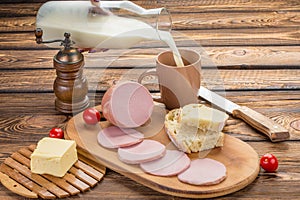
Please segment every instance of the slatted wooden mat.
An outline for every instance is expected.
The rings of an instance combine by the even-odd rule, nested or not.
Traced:
[[[88,159],[83,157],[79,154],[79,159],[71,168],[64,177],[61,178],[50,175],[39,175],[30,172],[30,156],[37,145],[29,145],[31,146],[22,148],[17,152],[13,153],[10,157],[6,158],[0,166],[0,179],[2,184],[7,188],[13,192],[25,197],[32,198],[42,198],[46,199],[63,198],[78,194],[89,190],[97,184],[103,177],[105,173],[105,168],[100,165],[96,165]]]

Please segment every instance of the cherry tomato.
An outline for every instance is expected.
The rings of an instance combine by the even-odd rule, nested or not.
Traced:
[[[86,124],[90,125],[94,125],[98,123],[100,120],[100,113],[94,108],[90,108],[86,109],[83,113],[83,118]]]
[[[62,139],[64,138],[64,133],[62,129],[60,128],[52,128],[49,133],[49,137],[53,138],[57,138]]]
[[[275,172],[277,170],[278,166],[278,162],[277,158],[272,154],[268,153],[264,155],[263,155],[260,160],[260,164],[263,169],[268,172]]]

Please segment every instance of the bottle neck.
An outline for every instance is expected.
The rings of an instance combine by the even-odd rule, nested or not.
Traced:
[[[162,39],[160,31],[171,32],[172,28],[172,21],[171,16],[168,10],[164,7],[162,8],[160,8],[160,10],[156,19],[156,26],[155,28],[157,31],[159,37],[162,41]]]
[[[171,16],[168,10],[164,7],[162,8],[161,8],[159,13],[157,17],[156,28],[158,30],[170,32],[172,28],[172,21]]]

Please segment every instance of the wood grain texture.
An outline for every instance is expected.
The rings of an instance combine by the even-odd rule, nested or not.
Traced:
[[[274,11],[298,11],[299,5],[299,1],[289,0],[285,1],[285,0],[268,1],[254,0],[250,1],[244,0],[239,0],[235,1],[227,0],[222,1],[214,0],[201,1],[193,0],[182,0],[184,1],[176,0],[160,0],[156,1],[152,0],[133,0],[133,2],[137,4],[146,8],[152,8],[156,7],[165,6],[173,13],[189,13],[200,12],[198,13],[207,12],[231,12],[235,11],[246,12],[244,11],[251,12]],[[7,16],[22,15],[30,15],[34,16],[36,12],[41,5],[48,0],[32,0],[28,1],[20,0],[5,0],[0,3],[1,8],[5,8],[2,13]],[[11,9],[16,8],[18,9]]]
[[[8,19],[6,15],[5,17],[3,17],[0,23],[0,31],[3,32],[22,31],[33,31],[35,30],[35,26],[36,18],[34,17],[18,17],[14,16]],[[0,8],[0,10],[3,10],[1,7]],[[12,7],[11,9],[13,9]]]
[[[299,35],[300,31],[297,27],[291,28],[272,28],[264,29],[266,28],[256,29],[221,29],[201,30],[185,30],[181,31],[173,32],[175,40],[178,46],[222,46],[226,45],[231,46],[252,45],[275,45],[273,44],[288,45],[295,46],[300,44]],[[49,49],[43,45],[39,45],[35,43],[35,37],[33,32],[24,32],[22,33],[16,33],[12,34],[6,33],[0,33],[0,40],[5,42],[0,43],[0,49],[10,50],[19,49],[27,50],[40,49]],[[156,42],[143,42],[136,45],[136,47],[142,48],[146,48],[165,47],[165,45],[160,41]]]
[[[262,68],[267,69],[276,69],[299,68],[300,56],[300,46],[257,46],[253,47],[249,46],[242,46],[236,47],[189,47],[192,49],[202,54],[201,61],[202,68],[234,69],[258,69]],[[138,68],[151,68],[155,67],[155,59],[159,53],[165,50],[164,48],[158,48],[140,49],[134,48],[132,49],[112,49],[106,52],[84,53],[85,59],[85,68]],[[29,69],[53,69],[53,56],[59,51],[55,50],[30,50],[26,51],[20,50],[0,50],[0,62],[1,66],[0,70],[7,70],[12,69],[16,70]]]
[[[279,70],[225,70],[209,69],[201,71],[202,77],[202,84],[216,89],[235,90],[261,90],[270,89],[268,90],[277,89],[300,89],[300,71],[295,69]],[[0,92],[4,92],[8,91],[15,92],[31,92],[35,91],[44,92],[53,92],[53,85],[56,75],[55,70],[41,69],[36,70],[4,71],[0,71]],[[123,80],[121,81],[130,80],[137,81],[138,77],[147,69],[136,68],[138,69],[85,69],[84,73],[88,81],[90,91],[104,91],[111,87],[114,81]],[[156,77],[149,77],[144,83],[152,83],[147,87],[152,91],[157,91],[158,87],[153,83],[157,83]]]
[[[278,28],[299,27],[299,17],[300,17],[298,12],[280,11],[272,11],[270,12],[260,12],[255,15],[253,13],[233,12],[226,13],[226,14],[218,12],[206,13],[208,12],[200,13],[189,13],[183,16],[181,13],[171,13],[172,23],[172,29],[177,31],[182,30],[190,30],[213,29],[218,29],[223,28],[227,29],[232,28],[232,29],[253,28]],[[36,27],[35,25],[36,17],[34,16],[23,16],[17,17],[20,13],[15,13],[15,15],[9,18],[6,16],[0,17],[0,32],[19,31],[34,31]],[[0,5],[0,12],[9,8],[3,8],[2,9]],[[15,9],[13,4],[11,9]],[[28,11],[28,13],[32,14],[32,12]],[[26,11],[26,9],[21,11]]]
[[[23,196],[30,198],[38,198],[38,195],[35,193],[29,190],[25,187],[9,177],[9,176],[1,172],[0,173],[0,178],[1,182],[6,188],[10,188],[12,192],[13,192],[19,195],[25,197]]]
[[[244,189],[220,199],[299,199],[300,192],[299,188],[300,180],[299,160],[300,154],[300,129],[291,127],[291,123],[300,121],[300,96],[299,83],[300,55],[299,10],[300,2],[296,0],[272,0],[268,1],[256,0],[207,0],[203,1],[191,0],[134,0],[134,2],[146,8],[152,8],[165,6],[171,11],[174,25],[173,34],[179,46],[202,51],[200,45],[204,47],[207,56],[203,56],[203,69],[214,69],[216,65],[221,72],[224,85],[227,89],[226,94],[227,98],[241,105],[249,107],[271,118],[282,125],[290,131],[291,137],[289,141],[275,144],[270,143],[267,138],[257,132],[242,121],[231,117],[227,122],[224,132],[245,141],[253,147],[260,156],[268,152],[274,153],[278,157],[279,167],[277,173],[266,173],[262,170],[255,182]],[[43,45],[36,45],[34,39],[35,16],[39,7],[48,0],[2,0],[0,4],[0,146],[0,159],[1,163],[14,152],[25,146],[35,143],[47,134],[52,127],[63,127],[73,115],[64,115],[54,110],[54,97],[52,86],[55,74],[52,64],[52,58],[58,49],[51,49]],[[123,78],[136,78],[140,70],[151,68],[155,66],[154,58],[156,54],[166,47],[163,43],[150,41],[141,43],[130,49],[122,50],[113,50],[103,53],[86,54],[86,73],[102,72],[107,65],[109,69],[103,74],[91,76],[91,87],[89,97],[93,105],[99,105],[104,92],[116,77],[121,77],[125,71],[132,70],[133,74]],[[177,199],[181,198],[163,194],[143,186],[109,169],[107,174],[99,186],[84,194],[71,198],[78,199]],[[7,190],[0,184],[0,199],[17,200],[25,199]],[[154,92],[158,92],[152,84],[147,86]],[[89,186],[82,182],[82,192]],[[69,176],[69,180],[75,180],[75,176]],[[204,78],[209,79],[210,75]]]
[[[54,94],[45,94],[40,97],[33,94],[0,94],[1,103],[0,108],[1,113],[0,118],[1,144],[10,143],[15,144],[22,141],[29,143],[32,143],[47,135],[51,128],[56,126],[63,127],[65,123],[69,120],[69,117],[61,114],[54,110]],[[291,134],[291,140],[300,139],[300,132],[290,127],[290,123],[295,120],[300,118],[300,94],[294,91],[259,91],[229,92],[227,90],[225,97],[241,105],[249,107],[273,119],[290,130]],[[254,140],[264,140],[266,139],[242,121],[231,118],[228,122],[224,130],[227,133],[229,133],[241,139],[249,141]],[[102,93],[96,95],[94,101],[91,102],[92,105],[99,105],[101,101]],[[28,137],[23,138],[24,132]],[[93,100],[93,95],[91,95],[89,99]]]
[[[193,0],[182,0],[184,1],[176,0],[177,1],[169,0],[161,0],[157,1],[152,1],[155,6],[167,6],[171,11],[176,12],[190,13],[191,12],[216,12],[214,11],[221,12],[232,12],[233,10],[238,11],[257,12],[264,11],[268,11],[273,10],[271,11],[282,10],[296,10],[299,3],[292,0],[284,1],[285,0],[275,1],[268,1],[254,0],[250,1],[246,0],[239,0],[235,1],[227,0],[222,1],[214,0],[201,1]],[[142,1],[138,0],[134,0],[137,4],[152,7],[150,4],[142,0]]]

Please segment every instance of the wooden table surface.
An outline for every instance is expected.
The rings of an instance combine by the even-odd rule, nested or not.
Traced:
[[[207,0],[203,1],[189,0],[173,0],[145,1],[139,0],[134,2],[146,8],[166,6],[172,14],[173,26],[173,34],[179,47],[195,49],[202,52],[203,77],[209,85],[219,90],[225,89],[227,98],[241,105],[247,106],[262,113],[280,123],[290,131],[291,137],[289,141],[278,143],[271,143],[267,138],[251,128],[241,120],[230,118],[223,132],[245,141],[253,147],[260,156],[266,153],[271,152],[277,156],[279,161],[279,168],[277,173],[266,173],[262,170],[255,181],[246,188],[221,198],[230,199],[234,198],[253,199],[260,198],[285,199],[300,199],[300,52],[300,1],[294,0],[239,0],[235,1],[223,0]],[[52,59],[58,50],[49,48],[43,45],[36,45],[33,31],[35,27],[35,18],[38,8],[46,1],[42,0],[25,1],[21,0],[3,0],[0,4],[0,150],[0,162],[22,147],[34,144],[41,138],[46,136],[52,127],[64,127],[70,116],[57,112],[54,107],[53,83],[56,76],[53,67]],[[155,66],[155,56],[165,47],[163,43],[150,41],[138,44],[130,49],[118,50],[112,50],[102,53],[85,54],[86,65],[84,71],[89,82],[89,94],[91,101],[91,105],[99,105],[103,95],[114,80],[125,79],[136,80],[140,73]],[[104,180],[88,193],[77,195],[74,199],[181,199],[176,197],[165,195],[143,186],[111,170],[107,170]],[[9,191],[0,184],[0,199],[25,199]],[[148,85],[152,92],[157,92],[157,88],[152,85]]]

